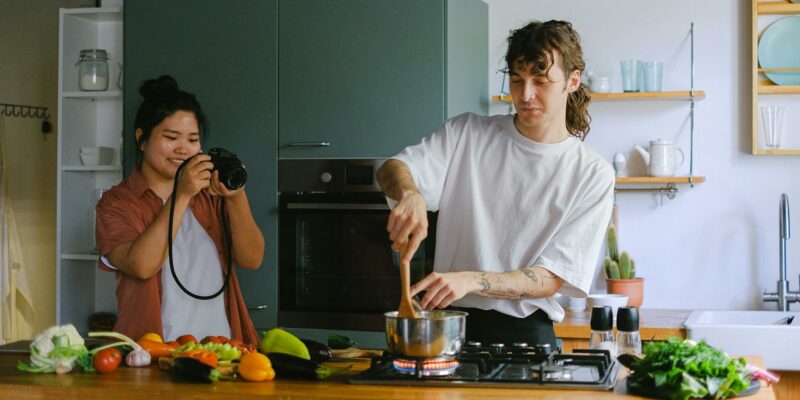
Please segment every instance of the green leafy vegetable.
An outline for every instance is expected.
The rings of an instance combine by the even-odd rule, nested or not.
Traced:
[[[333,349],[344,349],[355,346],[357,343],[352,341],[349,337],[335,334],[331,334],[328,339],[328,346]]]
[[[750,384],[750,376],[745,367],[744,358],[731,359],[728,355],[704,342],[696,343],[690,340],[682,340],[675,337],[662,342],[648,342],[644,348],[644,358],[634,360],[631,368],[634,372],[628,377],[629,385],[656,389],[661,393],[665,393],[672,399],[702,398],[708,396],[718,399],[730,397],[748,388]]]

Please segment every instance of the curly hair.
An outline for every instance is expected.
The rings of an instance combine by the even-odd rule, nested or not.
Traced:
[[[533,21],[521,28],[512,31],[507,40],[508,48],[505,56],[506,66],[501,72],[508,74],[514,63],[520,61],[533,64],[533,73],[547,76],[555,58],[553,53],[557,51],[561,56],[561,64],[566,79],[572,71],[578,70],[582,72],[585,68],[579,35],[572,27],[571,22],[551,20],[546,22]],[[570,134],[584,141],[589,131],[591,118],[587,109],[591,98],[585,85],[581,83],[577,89],[568,96],[566,115],[566,127]]]

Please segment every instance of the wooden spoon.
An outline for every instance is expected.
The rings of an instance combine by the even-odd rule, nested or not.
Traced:
[[[416,313],[412,303],[410,293],[410,267],[409,263],[404,261],[404,257],[407,251],[408,241],[400,247],[400,262],[401,284],[401,297],[397,316],[400,318],[416,318]]]

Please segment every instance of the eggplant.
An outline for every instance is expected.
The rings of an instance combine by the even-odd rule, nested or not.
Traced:
[[[203,363],[196,359],[188,357],[179,357],[174,359],[172,366],[173,376],[180,381],[200,383],[210,383],[219,379],[220,375],[219,371],[217,369]]]
[[[300,340],[304,343],[308,350],[310,355],[311,361],[318,363],[326,361],[332,358],[332,353],[330,348],[326,345],[322,343],[313,340],[300,338]]]
[[[267,356],[271,362],[272,368],[275,370],[276,378],[286,378],[307,379],[311,380],[320,379],[325,379],[334,373],[352,368],[352,365],[341,368],[330,368],[319,364],[313,361],[283,353],[268,353]]]

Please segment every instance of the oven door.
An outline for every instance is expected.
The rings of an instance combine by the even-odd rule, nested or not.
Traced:
[[[281,194],[279,221],[279,301],[278,324],[287,327],[384,331],[384,312],[397,309],[400,295],[400,281],[399,270],[394,264],[386,226],[390,212],[382,193],[368,193],[326,194]],[[429,239],[423,242],[411,262],[411,278],[414,283],[432,271],[433,265],[434,234],[430,234]],[[429,232],[435,232],[435,213],[429,213]]]

